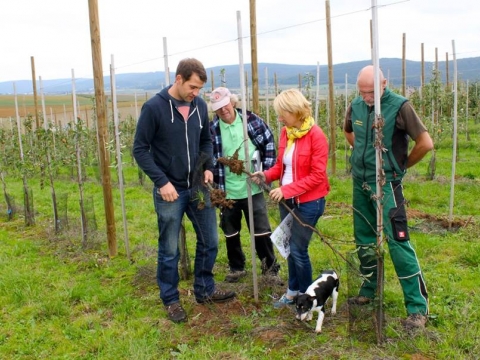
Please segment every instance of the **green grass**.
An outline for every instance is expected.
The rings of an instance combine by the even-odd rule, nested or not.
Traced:
[[[449,232],[438,222],[447,219],[450,193],[451,150],[440,147],[437,151],[437,175],[433,181],[426,180],[429,156],[408,173],[404,193],[409,202],[409,208],[430,217],[410,217],[411,236],[425,274],[430,295],[430,319],[426,330],[413,336],[402,329],[399,320],[405,317],[402,293],[387,255],[384,308],[386,321],[385,332],[388,340],[377,346],[370,311],[352,326],[345,303],[348,296],[355,293],[359,281],[354,270],[347,266],[343,257],[352,259],[351,181],[341,158],[337,159],[337,174],[330,176],[332,191],[328,197],[326,210],[317,227],[321,237],[314,233],[310,249],[315,274],[326,268],[334,268],[340,273],[341,285],[337,316],[326,315],[323,334],[314,335],[314,325],[296,321],[290,309],[274,310],[271,299],[282,294],[284,287],[269,284],[258,277],[259,300],[255,302],[252,278],[237,284],[221,284],[228,268],[224,239],[220,230],[219,254],[215,268],[215,279],[222,287],[237,290],[239,300],[228,304],[203,306],[196,304],[192,291],[192,278],[180,282],[181,299],[189,316],[189,323],[176,325],[169,321],[159,299],[155,278],[157,230],[150,185],[139,186],[136,168],[125,161],[125,193],[129,240],[132,260],[126,258],[120,196],[115,184],[116,175],[112,173],[118,255],[109,259],[104,218],[102,187],[91,170],[85,185],[85,196],[93,201],[98,230],[90,232],[87,248],[82,248],[79,223],[78,186],[72,181],[68,170],[59,174],[55,184],[57,194],[68,194],[69,229],[57,236],[53,231],[50,190],[48,186],[41,189],[38,176],[27,180],[34,197],[36,226],[26,227],[21,212],[11,221],[0,218],[0,354],[1,359],[294,359],[475,359],[480,357],[480,299],[478,288],[480,256],[478,199],[480,195],[480,168],[477,164],[478,146],[464,146],[457,168],[454,218],[460,226]],[[20,209],[22,202],[22,180],[6,176],[7,191]],[[194,235],[190,222],[186,221],[188,248],[193,263]],[[250,271],[251,263],[249,237],[245,226],[242,239]],[[268,204],[272,227],[279,224],[277,205]],[[287,262],[280,257],[282,279],[287,279]],[[4,216],[5,205],[2,200],[0,210]]]

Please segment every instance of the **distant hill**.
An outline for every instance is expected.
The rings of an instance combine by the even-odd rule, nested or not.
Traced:
[[[269,87],[273,87],[275,75],[279,87],[283,88],[291,86],[298,86],[299,77],[305,85],[305,75],[312,75],[314,80],[312,84],[316,84],[317,65],[296,65],[265,63],[258,63],[258,69],[259,89],[265,89],[265,68],[268,72]],[[165,85],[165,72],[148,72],[146,73],[137,73],[117,74],[116,78],[117,92],[156,92]],[[210,78],[213,73],[214,87],[221,86],[221,71],[224,70],[226,86],[233,89],[240,89],[239,65],[227,65],[207,68],[208,82],[205,89],[210,89],[212,83]],[[344,88],[346,76],[349,85],[355,84],[357,73],[364,66],[370,64],[370,60],[352,62],[333,65],[334,84],[340,88]],[[480,57],[457,59],[458,80],[474,82],[480,81]],[[399,88],[402,84],[402,60],[397,58],[384,58],[380,60],[380,65],[391,86]],[[43,80],[44,94],[60,94],[71,93],[71,79],[58,79],[54,80]],[[416,87],[420,86],[421,70],[421,62],[406,60],[406,84],[410,87]],[[76,80],[75,85],[77,93],[94,93],[93,79],[82,78]],[[33,93],[31,81],[27,80],[15,81],[17,94]],[[324,86],[328,84],[328,65],[320,65],[320,84]],[[12,82],[0,82],[0,94],[9,94],[13,93]],[[434,65],[433,62],[425,62],[425,81],[429,83]],[[443,81],[445,83],[447,70],[445,61],[440,61],[438,65]],[[453,61],[448,61],[448,67],[449,81],[453,82]],[[251,88],[251,64],[245,64],[245,70],[248,74],[248,84]],[[104,76],[105,91],[110,91],[110,76]],[[170,79],[174,79],[174,73],[170,73]]]

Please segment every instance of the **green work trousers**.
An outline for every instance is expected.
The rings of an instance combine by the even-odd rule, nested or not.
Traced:
[[[383,208],[383,226],[384,236],[383,241],[387,243],[390,256],[403,291],[406,309],[408,314],[428,314],[428,295],[425,283],[416,254],[409,237],[402,183],[398,182],[387,182],[383,187],[383,197],[381,201]],[[353,179],[353,203],[354,235],[360,262],[360,271],[366,278],[361,287],[359,295],[371,298],[375,297],[377,286],[377,258],[376,254],[377,244],[377,216],[376,183],[367,183]]]

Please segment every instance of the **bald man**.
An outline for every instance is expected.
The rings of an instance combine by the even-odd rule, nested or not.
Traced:
[[[390,255],[403,291],[407,317],[402,323],[408,329],[425,327],[428,313],[428,295],[425,283],[415,251],[410,243],[402,185],[402,181],[407,169],[420,161],[433,147],[433,142],[424,125],[407,99],[391,91],[383,74],[379,69],[379,85],[381,114],[384,120],[382,146],[385,150],[382,154],[382,169],[385,175],[385,182],[382,199],[384,232]],[[351,159],[353,183],[353,204],[354,236],[360,262],[360,269],[365,278],[358,296],[348,299],[351,305],[364,305],[369,303],[375,298],[377,287],[377,258],[368,254],[368,249],[376,245],[377,239],[376,231],[377,227],[376,210],[376,152],[375,145],[374,74],[374,67],[370,65],[362,68],[357,77],[357,86],[359,94],[351,103],[347,110],[344,125],[344,133],[347,140],[353,148]],[[409,139],[414,140],[414,146],[409,153]]]

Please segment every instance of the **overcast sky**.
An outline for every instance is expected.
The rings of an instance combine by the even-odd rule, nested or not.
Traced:
[[[186,57],[197,57],[206,67],[239,64],[237,11],[240,15],[244,64],[250,63],[250,12],[248,0],[98,0],[104,76],[108,75],[112,54],[117,73],[164,71],[164,54],[163,39],[166,38],[169,68],[174,73],[178,61]],[[76,78],[93,77],[88,0],[1,0],[0,11],[1,50],[0,55],[0,81],[31,80],[31,57],[34,56],[36,76],[45,79],[71,78],[72,68]],[[439,61],[445,61],[447,53],[453,59],[453,41],[457,59],[480,56],[480,6],[478,0],[398,0],[378,0],[377,4],[379,56],[402,58],[403,33],[406,37],[406,60],[421,61],[421,44],[424,44],[424,61],[434,61],[437,48]],[[326,1],[312,0],[256,0],[258,62],[323,65],[328,64],[326,18]],[[370,20],[372,16],[372,0],[330,0],[333,64],[370,59]]]

